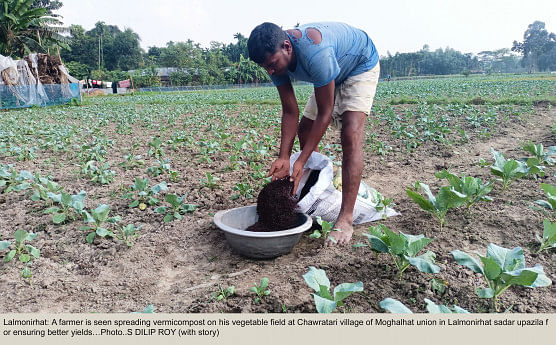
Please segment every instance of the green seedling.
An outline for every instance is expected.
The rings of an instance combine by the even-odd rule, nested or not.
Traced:
[[[545,249],[556,248],[556,222],[551,222],[547,219],[543,219],[543,234],[542,238],[537,234],[535,234],[537,239],[540,243],[540,246],[536,253],[539,253]]]
[[[26,243],[32,241],[37,237],[37,233],[28,233],[27,231],[19,229],[14,234],[15,243],[12,247],[12,241],[0,241],[0,250],[9,250],[4,259],[5,262],[9,262],[16,257],[18,257],[19,261],[26,265],[30,265],[34,259],[38,259],[40,256],[40,250],[31,245]],[[21,273],[22,277],[30,280],[32,276],[30,269],[26,266]]]
[[[334,223],[323,220],[320,216],[317,216],[316,219],[317,223],[319,224],[321,228],[319,229],[315,229],[313,233],[308,236],[311,238],[313,238],[317,239],[321,238],[325,240],[327,239],[333,242],[333,243],[337,243],[336,239],[330,234],[336,231],[341,232],[340,228],[339,230],[334,228]]]
[[[35,177],[31,185],[32,194],[31,195],[31,200],[36,201],[41,201],[41,200],[45,202],[45,204],[50,204],[53,200],[49,197],[49,193],[57,194],[55,193],[61,193],[63,188],[56,183],[47,178],[41,176],[37,173],[35,173]]]
[[[218,291],[214,292],[211,298],[216,300],[217,301],[225,300],[235,294],[235,287],[233,286],[229,286],[228,288],[224,288],[220,285],[218,285]]]
[[[148,155],[153,157],[157,159],[159,159],[164,156],[164,152],[162,148],[162,142],[159,137],[155,137],[152,141],[148,143],[148,144],[150,148],[148,152]]]
[[[158,162],[158,166],[155,166],[147,168],[147,174],[152,176],[154,177],[167,173],[171,181],[175,181],[177,180],[179,176],[178,172],[171,169],[170,164],[170,159],[169,159],[164,160],[160,159],[156,162]]]
[[[145,161],[143,160],[141,155],[134,155],[130,153],[131,154],[125,155],[124,155],[123,159],[125,160],[118,165],[126,170],[135,169],[133,168],[141,167],[145,165]]]
[[[86,195],[86,191],[81,191],[79,194],[73,195],[63,192],[59,194],[48,193],[48,197],[54,202],[59,205],[48,208],[43,213],[52,214],[54,224],[61,224],[67,221],[68,219],[75,220],[77,216],[82,214],[84,207],[84,200]]]
[[[339,306],[344,306],[343,300],[353,293],[363,291],[363,282],[349,283],[345,283],[338,285],[334,288],[333,295],[330,292],[330,282],[324,270],[310,266],[308,272],[303,275],[305,282],[317,293],[312,293],[317,311],[319,313],[331,313]]]
[[[0,187],[4,187],[3,188],[2,192],[6,194],[12,191],[19,192],[27,189],[32,185],[27,181],[33,181],[34,179],[33,175],[28,171],[22,169],[19,173],[15,170],[12,170],[10,165],[3,167],[0,171]]]
[[[247,199],[252,199],[255,192],[252,186],[247,182],[243,183],[239,182],[231,189],[238,192],[238,193],[231,196],[231,199],[234,200],[240,197],[241,196],[245,197]]]
[[[108,215],[110,212],[110,206],[104,204],[100,204],[96,209],[92,210],[90,214],[86,211],[82,212],[86,225],[79,228],[85,231],[90,231],[86,237],[86,241],[90,244],[92,244],[96,236],[103,237],[114,237],[114,233],[107,227],[111,224],[115,224],[122,219],[120,216],[110,217],[109,219]]]
[[[434,262],[436,257],[435,253],[429,250],[423,254],[418,256],[416,255],[433,240],[420,235],[410,235],[402,233],[396,234],[383,224],[379,224],[378,226],[368,227],[368,233],[362,233],[368,240],[368,244],[361,243],[353,246],[357,248],[362,247],[370,247],[377,255],[381,253],[386,253],[390,255],[393,260],[398,272],[399,279],[402,280],[403,272],[411,265],[415,267],[420,271],[426,273],[437,273],[441,270]]]
[[[164,222],[170,222],[176,219],[181,220],[183,214],[190,213],[194,211],[198,206],[193,204],[189,204],[185,203],[185,199],[186,195],[179,197],[174,194],[165,194],[165,201],[171,205],[170,207],[163,206],[159,207],[154,210],[155,212],[160,214],[164,214]]]
[[[487,284],[487,288],[477,288],[476,292],[479,297],[492,299],[496,311],[498,311],[498,298],[507,289],[513,285],[518,285],[532,288],[549,286],[552,282],[545,274],[541,265],[537,264],[535,267],[527,268],[525,265],[525,259],[522,248],[516,247],[510,250],[491,243],[487,248],[487,257],[479,255],[481,263],[467,253],[457,250],[451,252],[454,258],[458,264],[462,265],[483,276]]]
[[[269,279],[265,277],[263,277],[259,285],[258,286],[255,282],[255,285],[249,289],[257,295],[254,300],[254,303],[257,304],[265,297],[269,295],[270,295],[271,291],[267,288],[269,284]]]
[[[156,197],[160,192],[168,190],[167,183],[164,181],[160,183],[149,188],[148,185],[149,181],[147,178],[143,179],[139,178],[135,178],[135,182],[130,188],[133,192],[128,193],[123,196],[124,199],[129,199],[134,200],[127,206],[131,208],[138,207],[143,210],[149,205],[151,206],[160,204],[160,200]]]
[[[117,232],[115,233],[115,237],[119,240],[125,243],[128,247],[132,247],[134,243],[133,244],[134,240],[140,236],[138,232],[142,227],[142,226],[135,227],[135,225],[133,224],[127,224],[129,225],[125,226],[116,225],[116,228]]]
[[[539,200],[535,201],[536,203],[544,208],[549,210],[553,212],[552,215],[556,220],[556,185],[547,184],[542,182],[541,187],[542,189],[545,193],[547,197],[547,200]]]
[[[214,189],[218,188],[218,181],[220,181],[220,178],[213,176],[211,173],[207,172],[206,173],[206,178],[202,178],[201,181],[202,186],[211,189],[211,190]]]
[[[463,202],[469,212],[470,208],[477,202],[482,201],[491,202],[492,198],[487,195],[492,191],[494,185],[490,182],[483,183],[482,179],[463,175],[461,178],[445,170],[441,171],[436,173],[435,176],[441,179],[447,179],[451,187],[462,196],[465,196]]]
[[[467,196],[457,191],[451,187],[445,186],[440,188],[437,196],[435,197],[432,193],[428,185],[417,181],[412,189],[412,187],[406,188],[406,192],[410,198],[420,206],[423,210],[432,214],[440,221],[440,230],[442,230],[448,210],[452,208],[458,207],[464,204]],[[417,191],[422,188],[428,199],[426,199]]]
[[[539,164],[544,164],[552,166],[556,163],[556,159],[551,157],[556,156],[556,146],[552,146],[545,150],[542,143],[538,144],[534,144],[534,143],[530,141],[522,146],[523,150],[531,154],[538,160]]]
[[[505,190],[507,189],[513,180],[521,178],[528,175],[529,171],[527,164],[516,160],[510,159],[505,159],[503,155],[491,148],[491,153],[493,154],[495,161],[493,165],[490,165],[490,169],[491,173],[501,178],[499,179],[502,183],[502,189]]]
[[[455,305],[451,308],[443,305],[438,305],[426,298],[424,300],[427,304],[427,309],[428,313],[433,314],[450,314],[454,313],[463,314],[468,314],[469,312],[462,308]],[[391,313],[400,314],[412,314],[413,312],[406,306],[401,302],[395,299],[391,298],[386,298],[380,302],[380,306]]]
[[[87,162],[82,166],[81,173],[85,175],[90,178],[92,182],[103,184],[108,184],[112,182],[116,173],[115,171],[110,169],[110,165],[108,163],[104,164],[99,168],[96,164],[97,162],[93,160]]]

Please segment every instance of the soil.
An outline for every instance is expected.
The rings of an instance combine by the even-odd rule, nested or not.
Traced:
[[[273,181],[264,186],[260,192],[257,199],[257,213],[259,217],[257,222],[245,230],[250,231],[262,231],[266,232],[286,230],[295,227],[298,219],[296,210],[297,206],[297,200],[292,196],[293,182],[289,182],[289,176],[288,178]]]
[[[127,223],[142,224],[141,235],[130,248],[115,240],[97,238],[92,245],[88,244],[78,221],[58,226],[53,224],[50,215],[42,213],[44,208],[23,193],[0,194],[0,234],[5,240],[19,227],[39,234],[33,244],[41,250],[41,257],[33,263],[32,285],[20,277],[21,266],[16,262],[0,263],[0,312],[34,312],[107,313],[140,311],[152,303],[157,313],[248,313],[315,312],[311,290],[301,277],[312,265],[324,269],[333,287],[344,282],[363,281],[364,291],[348,297],[339,312],[382,313],[379,302],[388,297],[397,298],[415,312],[426,312],[424,297],[445,305],[456,304],[475,313],[494,312],[491,302],[475,295],[475,287],[486,287],[482,277],[455,263],[450,252],[457,249],[484,255],[488,244],[493,243],[509,248],[519,246],[524,249],[527,267],[542,264],[549,279],[556,279],[556,250],[548,250],[536,255],[535,234],[542,234],[543,214],[534,208],[534,201],[545,197],[540,188],[540,182],[555,183],[556,167],[547,167],[545,178],[516,180],[503,193],[498,185],[492,193],[493,202],[476,204],[470,214],[458,209],[448,214],[443,230],[439,230],[438,222],[406,196],[405,187],[418,180],[430,185],[434,193],[443,182],[433,177],[436,170],[445,169],[490,180],[489,170],[478,165],[479,158],[492,161],[490,146],[511,158],[524,156],[519,144],[529,140],[548,146],[556,145],[556,138],[552,131],[556,114],[554,108],[537,107],[529,114],[508,117],[489,130],[488,135],[473,135],[468,141],[450,145],[428,142],[408,154],[400,141],[388,141],[394,150],[381,157],[373,153],[369,145],[365,146],[363,180],[396,203],[395,209],[402,214],[381,222],[393,230],[435,238],[427,248],[435,252],[441,271],[434,276],[445,282],[445,292],[431,289],[431,276],[409,268],[400,282],[391,259],[385,255],[376,256],[367,248],[353,249],[351,245],[324,247],[322,241],[309,238],[307,232],[290,253],[271,260],[253,260],[244,258],[231,250],[222,232],[213,224],[212,217],[216,211],[251,204],[253,200],[231,200],[232,188],[243,176],[240,171],[223,174],[228,158],[224,151],[211,162],[197,163],[198,149],[191,146],[166,151],[172,159],[172,168],[180,172],[180,180],[168,183],[170,190],[180,195],[187,194],[187,202],[199,204],[199,208],[179,221],[167,223],[149,207],[144,211],[126,206],[130,201],[120,198],[138,173],[116,167],[133,143],[140,143],[133,153],[147,155],[149,138],[157,134],[157,129],[148,130],[136,123],[132,135],[117,135],[115,125],[103,128],[107,136],[116,141],[108,159],[118,174],[109,186],[94,185],[75,174],[76,166],[71,153],[53,153],[32,161],[19,162],[13,157],[2,158],[2,164],[14,164],[17,168],[49,174],[68,191],[76,194],[82,189],[87,191],[86,208],[93,208],[102,202],[111,205],[111,215],[121,215]],[[511,287],[500,298],[501,310],[513,313],[556,313],[556,286],[543,288]],[[250,288],[264,277],[269,277],[271,294],[256,305]],[[201,184],[207,170],[221,173],[220,189],[212,190]],[[219,286],[235,286],[236,294],[220,302],[210,299]],[[388,127],[368,120],[367,132],[389,137]],[[370,224],[355,226],[352,244],[366,241],[361,235]],[[338,133],[329,131],[325,139],[327,143],[340,143]],[[229,132],[239,137],[244,129],[239,125]],[[168,179],[162,176],[149,181],[154,184]],[[396,106],[396,112],[402,115],[405,108]],[[260,111],[254,106],[241,111]],[[145,165],[154,166],[154,160]]]

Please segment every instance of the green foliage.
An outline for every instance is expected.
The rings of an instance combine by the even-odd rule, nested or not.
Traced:
[[[447,179],[453,189],[461,195],[464,196],[464,204],[468,210],[477,202],[482,201],[489,202],[493,200],[488,195],[492,190],[494,186],[491,182],[487,182],[483,183],[481,179],[463,175],[461,178],[453,174],[446,170],[441,171],[436,173],[435,176],[441,179]]]
[[[3,188],[2,193],[6,194],[13,191],[17,192],[25,190],[31,187],[31,183],[27,181],[33,181],[34,179],[33,175],[28,171],[22,169],[19,173],[15,170],[9,165],[5,166],[0,166],[0,188]]]
[[[516,160],[511,159],[507,159],[500,153],[491,148],[491,152],[493,155],[495,160],[494,164],[490,165],[490,170],[492,174],[501,178],[503,190],[506,190],[513,180],[526,176],[529,172],[527,164]]]
[[[324,240],[329,240],[333,242],[333,243],[337,243],[336,239],[331,234],[335,231],[341,232],[340,231],[342,230],[334,228],[334,223],[325,221],[319,216],[317,216],[316,219],[317,222],[320,227],[320,229],[315,229],[313,233],[308,236],[311,238],[319,239],[321,238]]]
[[[319,313],[331,313],[339,306],[344,306],[343,300],[355,292],[359,292],[363,291],[363,282],[349,283],[345,283],[338,285],[334,288],[333,295],[330,292],[330,282],[324,270],[310,266],[308,272],[303,275],[305,282],[317,293],[312,293],[317,311]]]
[[[234,286],[230,286],[226,288],[224,288],[220,285],[218,285],[218,291],[214,292],[211,298],[217,301],[225,300],[235,294],[235,288]]]
[[[220,181],[220,178],[213,176],[210,172],[206,172],[206,178],[202,178],[201,181],[202,186],[206,187],[212,190],[218,188],[218,181]]]
[[[184,217],[181,215],[193,212],[198,206],[193,204],[189,204],[185,203],[185,199],[186,195],[179,197],[174,194],[165,194],[165,201],[171,205],[169,207],[165,206],[159,207],[154,210],[155,212],[160,214],[164,214],[163,222],[170,222],[176,219],[180,220]]]
[[[125,226],[116,225],[116,228],[117,232],[115,233],[115,237],[119,240],[125,243],[128,247],[132,247],[133,245],[134,240],[140,236],[141,235],[137,232],[143,227],[141,226],[136,227],[134,224],[129,224]]]
[[[143,160],[141,155],[134,155],[130,153],[131,154],[124,155],[123,160],[118,166],[122,167],[126,170],[130,170],[136,168],[136,167],[140,167],[145,165],[145,161]]]
[[[487,283],[487,288],[477,288],[476,293],[481,298],[488,298],[492,299],[496,310],[498,310],[497,299],[507,289],[513,285],[517,285],[529,287],[543,287],[551,285],[552,281],[546,276],[541,265],[538,264],[534,267],[527,268],[525,265],[525,259],[522,248],[516,247],[510,250],[491,243],[487,248],[487,257],[479,255],[481,263],[468,254],[459,250],[456,250],[451,252],[456,262],[472,270],[473,272],[481,274]]]
[[[67,39],[59,33],[65,32],[65,28],[56,26],[63,24],[44,8],[34,6],[34,0],[4,0],[0,6],[0,54],[5,56],[22,57],[30,53],[39,52],[44,53],[50,45],[58,45],[63,47],[67,47]]]
[[[260,284],[256,284],[252,287],[249,290],[256,294],[256,296],[253,303],[258,304],[265,297],[269,295],[270,295],[271,291],[267,288],[269,284],[269,279],[265,277],[264,276],[261,280]]]
[[[543,234],[542,238],[536,234],[535,234],[538,241],[539,241],[540,245],[539,249],[537,250],[537,254],[546,249],[556,248],[556,222],[551,222],[547,219],[543,219]]]
[[[546,195],[548,200],[538,200],[535,202],[544,208],[553,211],[552,215],[556,220],[556,185],[546,184],[548,183],[542,183],[541,186],[542,190],[544,191]]]
[[[552,146],[545,150],[542,143],[538,144],[534,144],[534,143],[530,141],[522,146],[523,150],[533,155],[537,160],[540,164],[545,164],[551,166],[556,165],[556,160],[551,157],[556,156],[556,146]]]
[[[4,257],[4,262],[9,262],[17,256],[20,262],[26,265],[31,265],[32,261],[40,257],[40,250],[31,245],[26,243],[34,240],[38,235],[34,233],[28,233],[27,231],[19,229],[14,232],[14,237],[15,241],[12,246],[12,241],[8,241],[6,240],[0,241],[0,251],[8,250],[8,253]],[[22,277],[29,280],[32,276],[30,269],[28,267],[24,267],[21,273]]]
[[[401,281],[403,276],[403,272],[411,265],[417,268],[419,271],[427,273],[437,273],[441,270],[434,262],[436,255],[431,251],[427,251],[421,255],[416,255],[433,240],[420,235],[410,235],[402,233],[396,234],[383,224],[379,224],[378,226],[368,227],[368,233],[362,233],[368,240],[368,244],[361,243],[355,245],[356,248],[363,247],[369,247],[378,254],[383,253],[389,254],[393,260],[398,271],[398,275]]]
[[[417,181],[412,189],[412,187],[405,188],[407,195],[425,211],[434,215],[440,222],[440,230],[442,230],[448,210],[465,204],[468,196],[459,192],[450,186],[445,186],[440,188],[436,197],[431,191],[428,185]],[[419,188],[423,190],[427,196],[427,200],[418,192]]]
[[[431,314],[450,314],[454,313],[463,314],[468,314],[469,312],[462,308],[455,305],[451,308],[443,305],[438,305],[426,298],[424,300],[427,304],[427,311]],[[380,306],[391,313],[402,314],[406,313],[408,314],[412,314],[412,312],[409,308],[399,301],[395,299],[391,298],[386,298],[380,302]]]
[[[114,237],[114,232],[110,230],[112,226],[121,220],[121,216],[110,217],[109,219],[108,215],[110,212],[110,206],[105,204],[100,204],[97,208],[91,211],[91,213],[84,211],[82,212],[84,219],[84,221],[87,225],[80,227],[80,229],[89,232],[86,237],[86,241],[90,244],[92,244],[96,236],[103,237]]]
[[[44,211],[44,213],[51,214],[54,224],[61,224],[69,220],[75,220],[77,216],[82,214],[84,207],[84,200],[86,195],[86,191],[81,191],[79,194],[73,195],[63,192],[57,194],[49,192],[48,196],[57,206],[50,207]]]
[[[139,206],[143,211],[147,204],[151,206],[160,204],[160,199],[154,197],[163,191],[167,191],[168,189],[166,182],[164,181],[160,183],[149,188],[149,181],[147,178],[143,179],[139,178],[135,178],[135,182],[130,188],[132,192],[128,193],[123,196],[124,199],[131,199],[132,201],[128,206],[131,208],[137,207]]]

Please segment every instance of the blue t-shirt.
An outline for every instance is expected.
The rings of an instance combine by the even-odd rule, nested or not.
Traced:
[[[288,70],[288,74],[281,76],[270,76],[275,86],[279,86],[287,82],[291,78],[312,83],[317,87],[325,86],[333,80],[340,85],[346,78],[360,74],[373,68],[378,62],[379,58],[378,53],[372,41],[364,31],[343,23],[331,22],[305,24],[297,29],[303,34],[299,39],[287,32],[293,47],[297,61],[296,69],[292,72]],[[307,28],[314,28],[321,33],[322,39],[320,43],[316,44],[307,35]]]

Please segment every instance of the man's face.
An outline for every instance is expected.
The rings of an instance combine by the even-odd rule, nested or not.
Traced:
[[[272,54],[267,54],[265,61],[259,66],[263,67],[269,75],[280,76],[286,74],[290,64],[291,60],[291,44],[287,40],[279,50]]]

